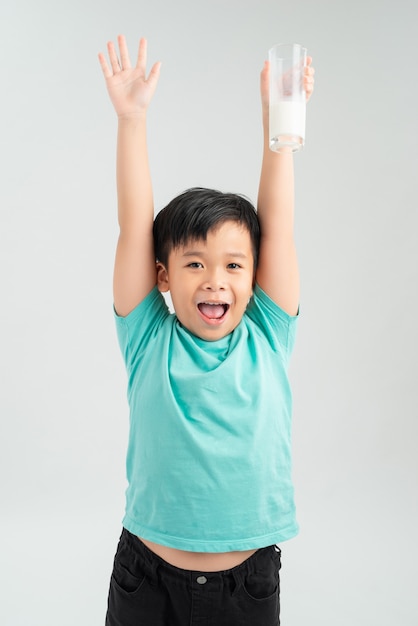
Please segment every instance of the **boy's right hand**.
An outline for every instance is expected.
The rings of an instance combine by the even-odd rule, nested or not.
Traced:
[[[135,118],[145,113],[156,89],[161,63],[157,61],[152,68],[147,79],[146,74],[147,42],[144,38],[140,40],[136,66],[132,69],[125,37],[119,34],[118,41],[120,56],[119,60],[113,41],[107,44],[110,66],[104,54],[99,52],[99,60],[106,82],[107,87],[112,103],[119,118]]]

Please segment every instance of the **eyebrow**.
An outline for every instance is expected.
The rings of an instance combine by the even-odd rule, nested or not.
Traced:
[[[191,250],[192,251],[187,251],[183,253],[182,257],[188,257],[197,256],[202,257],[206,256],[204,252]],[[237,252],[228,252],[224,255],[228,257],[238,258],[242,258],[244,259],[248,258],[246,254],[245,253],[236,251]]]

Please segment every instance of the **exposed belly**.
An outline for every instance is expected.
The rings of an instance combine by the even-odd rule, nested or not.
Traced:
[[[242,563],[257,551],[255,550],[238,551],[223,553],[207,553],[184,551],[160,545],[149,541],[139,537],[143,544],[165,561],[174,566],[183,569],[197,571],[212,572],[226,570],[233,568]]]

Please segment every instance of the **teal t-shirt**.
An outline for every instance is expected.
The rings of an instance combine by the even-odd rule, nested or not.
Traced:
[[[126,317],[116,317],[118,337],[128,374],[128,397],[130,409],[130,424],[127,464],[126,512],[122,523],[130,532],[153,542],[182,550],[205,552],[222,552],[260,548],[289,539],[297,533],[291,470],[291,394],[287,373],[288,360],[294,344],[296,318],[286,314],[257,285],[242,321],[230,335],[213,342],[203,340],[190,333],[169,310],[163,297],[156,288]]]

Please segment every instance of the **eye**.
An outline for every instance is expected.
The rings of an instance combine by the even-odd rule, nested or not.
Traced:
[[[227,265],[228,269],[239,269],[242,267],[239,264],[235,263],[231,263]]]
[[[201,268],[203,267],[201,263],[199,262],[192,262],[187,265],[187,267],[189,267],[193,269],[198,268],[196,269]]]

